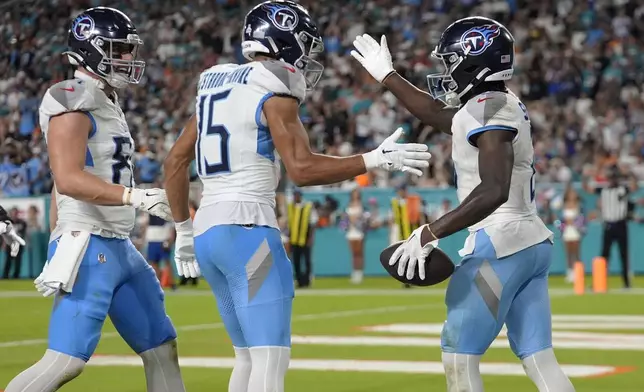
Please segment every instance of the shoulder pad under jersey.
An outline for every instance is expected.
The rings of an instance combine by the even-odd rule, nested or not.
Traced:
[[[267,94],[272,93],[276,95],[291,96],[297,99],[300,103],[304,101],[306,92],[306,85],[304,75],[295,67],[281,61],[273,60],[257,62],[255,69],[250,75],[249,84],[253,84],[265,89]]]
[[[86,84],[83,80],[77,79],[70,79],[58,83],[49,88],[45,94],[41,103],[40,110],[41,113],[48,116],[55,116],[66,112],[81,111],[89,111],[96,110],[98,106],[95,98],[91,91],[91,87]]]
[[[499,92],[490,92],[488,93],[479,95],[469,100],[466,104],[465,108],[470,115],[475,120],[477,126],[483,126],[502,125],[517,128],[524,116],[521,108],[520,103],[516,97],[510,94]]]

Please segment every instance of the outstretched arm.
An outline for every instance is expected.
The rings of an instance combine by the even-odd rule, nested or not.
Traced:
[[[444,108],[443,104],[434,100],[428,93],[419,89],[401,76],[394,70],[390,52],[387,45],[386,37],[382,35],[380,44],[368,34],[356,37],[353,43],[356,49],[350,53],[376,80],[384,85],[402,102],[403,106],[424,123],[433,127],[447,134],[451,134],[451,123],[456,110]]]
[[[451,129],[452,119],[457,110],[445,108],[441,102],[435,100],[426,92],[419,89],[405,79],[394,70],[385,77],[382,83],[400,100],[404,107],[425,124],[437,129],[446,134],[451,134]]]
[[[477,223],[484,219],[508,200],[514,161],[514,155],[512,142],[516,133],[503,130],[490,130],[481,134],[476,140],[479,151],[479,173],[481,182],[458,207],[424,228],[421,234],[421,244],[426,244],[436,239],[443,238]]]
[[[189,207],[189,167],[191,162],[195,157],[195,144],[197,140],[197,124],[196,117],[194,114],[189,120],[183,131],[168,154],[164,162],[165,184],[166,192],[171,209],[173,218],[175,222],[184,222],[190,218]]]
[[[263,109],[273,141],[291,179],[297,186],[306,186],[336,183],[353,178],[370,170],[378,167],[389,170],[398,170],[407,171],[419,175],[423,173],[417,168],[426,168],[429,164],[428,160],[431,156],[427,151],[427,146],[420,144],[396,144],[395,142],[402,133],[401,129],[388,138],[378,149],[362,155],[355,155],[348,157],[336,157],[313,153],[310,148],[309,138],[299,117],[299,107],[297,102],[293,97],[275,96],[268,99],[264,104]]]

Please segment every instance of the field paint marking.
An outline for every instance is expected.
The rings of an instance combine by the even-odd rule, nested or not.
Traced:
[[[595,324],[573,323],[562,323],[554,321],[551,328],[559,331],[553,331],[553,336],[566,337],[571,337],[576,336],[580,338],[611,339],[618,339],[623,337],[625,339],[632,339],[639,336],[644,339],[644,335],[630,334],[605,333],[587,332],[568,332],[572,330],[644,330],[644,324],[638,324],[632,325],[626,324],[603,323]],[[373,332],[379,332],[401,334],[440,335],[443,327],[443,323],[398,323],[392,324],[367,326],[356,328],[359,330]],[[507,336],[507,329],[504,324],[498,336]]]
[[[316,335],[308,336],[294,335],[292,338],[292,344],[314,345],[343,346],[414,347],[441,347],[441,337],[413,337],[391,336],[332,336]],[[603,350],[644,351],[644,342],[620,341],[604,341],[584,340],[562,339],[561,338],[553,340],[553,346],[557,349]],[[506,348],[510,347],[508,339],[497,339],[492,343],[491,348]]]
[[[618,315],[620,314],[613,315],[591,314],[552,314],[552,321],[571,322],[608,322],[631,323],[638,323],[644,328],[644,316],[640,315]]]
[[[445,294],[445,289],[432,288],[396,289],[296,289],[296,297],[359,296],[442,296]],[[180,296],[193,297],[212,296],[211,291],[207,290],[190,290],[166,291],[165,294],[169,297]],[[42,297],[35,289],[32,291],[0,291],[0,299],[9,298],[23,298]],[[634,288],[627,291],[619,290],[611,290],[606,294],[596,294],[599,295],[644,295],[644,288]],[[549,289],[550,297],[565,297],[574,295],[572,288],[564,288],[559,287]],[[591,292],[586,295],[596,295]]]
[[[299,315],[293,316],[292,321],[307,321],[334,318],[341,318],[365,315],[378,314],[394,312],[402,312],[412,310],[439,308],[445,306],[442,304],[429,304],[425,305],[409,305],[393,306],[374,308],[368,308],[340,311]],[[27,340],[0,342],[0,349],[3,348],[38,345],[47,343],[47,339],[31,339]],[[176,331],[198,331],[223,328],[224,324],[220,322],[219,323],[201,324],[180,326],[176,326]],[[116,332],[108,332],[102,334],[101,339],[112,338],[121,336]]]
[[[421,374],[444,374],[442,362],[414,361],[387,361],[365,360],[341,360],[333,359],[329,360],[313,359],[291,359],[289,369],[294,370],[348,371],[353,372],[375,372]],[[236,361],[232,358],[201,357],[179,357],[180,367],[217,368],[231,369]],[[615,373],[618,369],[611,366],[573,365],[561,365],[564,373],[570,377],[597,377]],[[522,365],[517,363],[480,363],[480,372],[485,375],[525,376]],[[142,359],[138,356],[113,356],[93,356],[87,364],[93,366],[142,366]]]

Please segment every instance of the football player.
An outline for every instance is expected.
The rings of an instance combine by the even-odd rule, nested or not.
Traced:
[[[25,246],[25,240],[18,235],[12,224],[12,222],[6,210],[0,205],[0,235],[2,238],[6,245],[10,247],[10,255],[13,257],[17,256],[21,246]]]
[[[448,391],[482,392],[483,388],[478,362],[506,323],[511,349],[522,361],[527,374],[541,391],[569,392],[575,390],[558,363],[552,348],[551,319],[547,280],[551,257],[553,236],[538,216],[535,204],[535,175],[530,120],[525,106],[504,84],[513,76],[514,38],[504,26],[488,18],[472,17],[456,21],[444,31],[432,55],[444,65],[445,72],[428,76],[429,94],[415,88],[394,71],[385,36],[379,43],[367,35],[357,36],[352,54],[374,78],[385,85],[414,114],[424,122],[452,135],[452,158],[454,162],[459,206],[434,222],[420,227],[391,256],[390,265],[398,264],[398,274],[411,279],[417,274],[424,280],[425,272],[423,261],[438,244],[438,240],[466,228],[471,232],[460,254],[463,259],[452,276],[446,294],[447,318],[442,333],[442,357],[447,379]]]
[[[42,359],[13,379],[6,388],[5,392],[53,392],[80,374],[96,348],[107,315],[128,345],[143,359],[148,392],[172,392],[185,390],[178,365],[175,329],[165,311],[163,292],[153,270],[131,242],[129,236],[135,221],[135,208],[166,219],[172,219],[164,191],[157,189],[142,190],[134,188],[131,158],[135,147],[115,90],[138,83],[144,70],[145,63],[137,58],[137,51],[142,42],[135,27],[126,15],[116,9],[98,7],[86,10],[73,20],[69,33],[67,55],[71,63],[78,66],[73,79],[60,82],[47,89],[40,108],[40,124],[46,138],[51,168],[55,180],[56,226],[52,231],[48,254],[49,263],[35,283],[43,295],[56,295],[49,326],[48,347]]]
[[[275,211],[275,200],[280,171],[279,160],[283,162],[290,177],[298,186],[335,183],[353,178],[371,169],[400,170],[420,175],[431,157],[425,145],[396,143],[403,130],[398,130],[373,151],[348,157],[334,157],[312,153],[305,128],[299,118],[299,107],[305,98],[306,91],[314,87],[322,75],[323,66],[312,57],[324,49],[316,23],[303,7],[292,1],[269,1],[256,6],[246,15],[242,30],[243,35],[242,50],[249,63],[243,65],[229,64],[218,65],[202,72],[198,84],[196,113],[189,121],[165,161],[166,187],[176,225],[176,258],[191,261],[195,253],[200,266],[217,299],[219,311],[233,343],[236,359],[229,385],[230,392],[271,392],[284,390],[284,377],[290,361],[292,299],[294,295],[292,267],[283,247]],[[198,173],[204,185],[202,201],[194,220],[194,250],[192,237],[193,228],[188,211],[188,166],[196,156]]]

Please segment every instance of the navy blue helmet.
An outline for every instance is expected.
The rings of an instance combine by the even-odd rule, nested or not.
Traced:
[[[137,59],[139,46],[143,44],[132,21],[122,12],[112,8],[104,7],[97,7],[88,9],[77,16],[72,22],[68,36],[68,51],[64,53],[73,65],[80,65],[90,72],[105,80],[111,87],[122,88],[129,84],[135,84],[139,82],[144,72],[145,62]]]
[[[432,54],[434,58],[441,60],[445,68],[444,73],[428,75],[429,90],[432,97],[442,101],[449,107],[459,107],[462,103],[461,98],[480,83],[485,82],[510,80],[513,74],[514,52],[514,39],[508,29],[501,24],[491,19],[482,17],[469,17],[457,21],[450,25],[442,34],[438,44]]]
[[[322,76],[323,66],[313,59],[314,55],[323,51],[324,46],[316,25],[306,9],[293,1],[287,0],[274,0],[261,3],[255,7],[246,15],[243,27],[242,53],[247,59],[253,61],[255,55],[259,54],[285,62],[299,69],[305,77],[307,89],[313,88]]]

